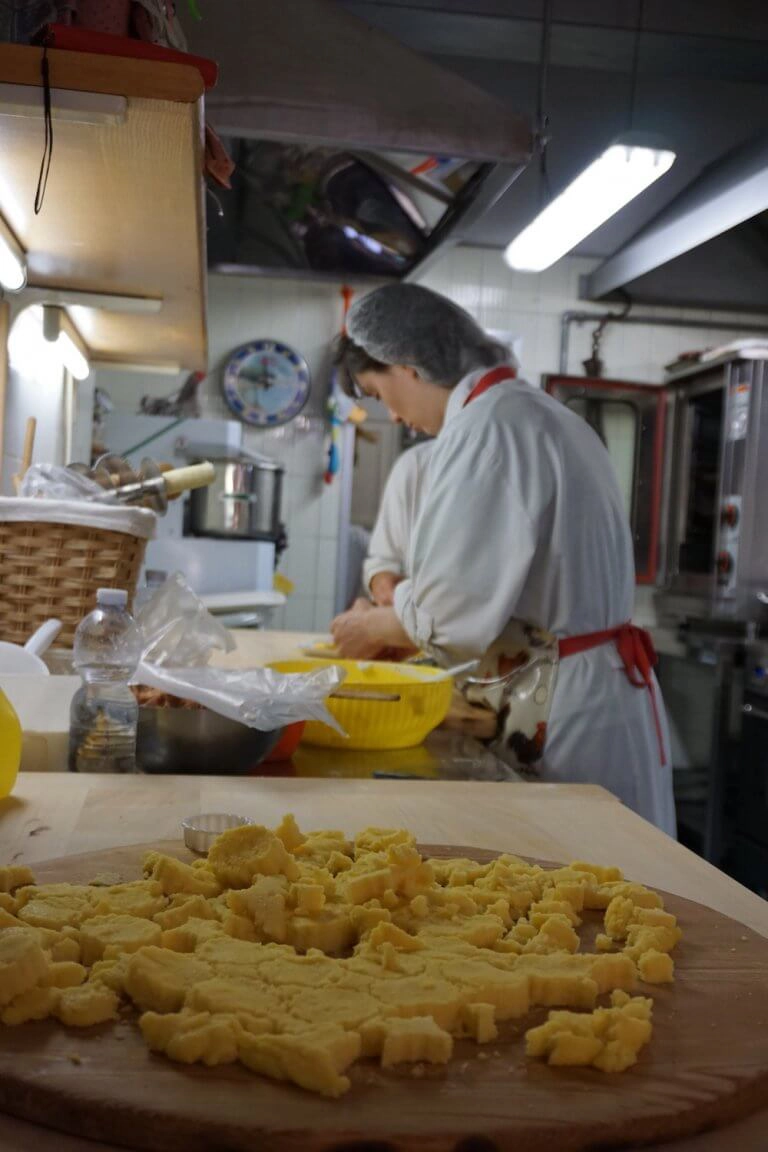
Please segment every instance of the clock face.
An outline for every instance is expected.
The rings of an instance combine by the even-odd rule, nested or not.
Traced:
[[[223,390],[228,406],[240,419],[249,424],[264,427],[281,425],[293,419],[305,405],[309,395],[311,381],[308,368],[304,359],[288,346],[279,342],[264,339],[254,341],[236,349],[226,364],[223,381]]]

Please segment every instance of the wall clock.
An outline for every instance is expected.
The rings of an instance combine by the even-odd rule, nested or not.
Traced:
[[[287,344],[267,339],[260,339],[238,347],[230,356],[225,366],[223,378],[223,391],[228,406],[238,418],[248,424],[261,427],[272,427],[287,423],[301,411],[309,396],[311,382],[307,362]]]

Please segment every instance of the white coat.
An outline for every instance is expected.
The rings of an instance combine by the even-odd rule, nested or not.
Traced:
[[[411,537],[407,578],[395,589],[394,608],[410,638],[445,665],[483,654],[511,619],[526,620],[563,638],[608,629],[630,620],[634,596],[634,568],[631,536],[618,484],[607,450],[586,422],[552,397],[520,380],[504,381],[463,406],[482,370],[463,379],[451,394],[443,427],[432,450],[422,501]],[[610,644],[561,660],[553,698],[541,775],[544,780],[603,784],[639,814],[674,836],[675,820],[668,740],[660,691],[655,683],[667,766],[662,766],[649,692],[631,686],[614,646]]]
[[[400,576],[406,576],[410,541],[418,510],[422,501],[428,466],[434,444],[431,440],[416,445],[401,454],[396,460],[389,474],[381,500],[377,517],[368,545],[368,554],[363,567],[363,584],[367,592],[374,576],[382,572],[390,572]]]

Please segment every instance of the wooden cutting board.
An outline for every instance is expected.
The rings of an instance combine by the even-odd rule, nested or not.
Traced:
[[[522,1033],[547,1015],[543,1009],[505,1025],[497,1043],[482,1047],[458,1041],[449,1066],[430,1068],[418,1079],[409,1068],[385,1073],[369,1060],[351,1069],[353,1088],[335,1102],[257,1076],[238,1065],[213,1068],[181,1066],[149,1052],[133,1022],[72,1031],[48,1021],[0,1030],[0,1110],[47,1127],[127,1147],[170,1152],[480,1152],[576,1152],[597,1146],[615,1148],[670,1139],[721,1125],[768,1103],[768,941],[740,924],[698,904],[668,894],[665,905],[678,916],[685,935],[676,952],[676,982],[671,986],[648,989],[655,1001],[653,1038],[632,1070],[611,1076],[591,1069],[556,1069],[524,1059]],[[176,841],[133,846],[52,861],[34,867],[38,881],[84,882],[106,873],[117,881],[137,878],[143,853],[151,847],[189,860],[186,850]],[[496,854],[455,846],[423,847],[428,855],[466,855],[485,862]]]

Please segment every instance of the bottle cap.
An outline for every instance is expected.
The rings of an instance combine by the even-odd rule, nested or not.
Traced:
[[[127,591],[123,589],[105,588],[100,588],[97,592],[97,605],[101,607],[111,607],[124,608],[127,606],[128,596]]]

